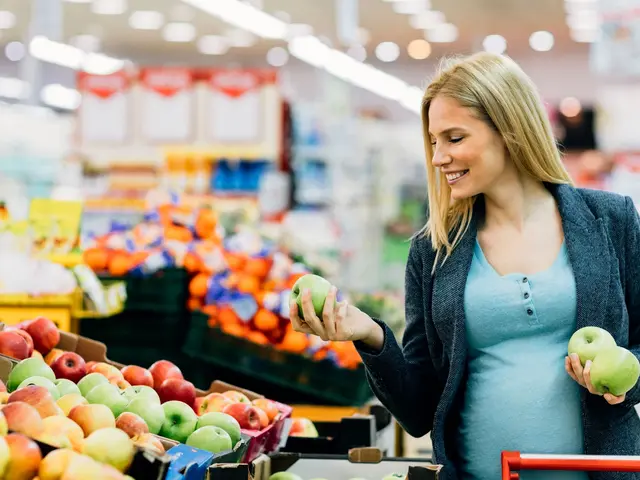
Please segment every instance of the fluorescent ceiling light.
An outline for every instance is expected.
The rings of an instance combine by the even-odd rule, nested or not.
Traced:
[[[43,36],[36,36],[31,41],[29,47],[29,51],[32,56],[42,61],[62,66],[76,70],[82,70],[92,74],[103,75],[111,74],[123,68],[124,64],[123,60],[96,53],[86,53],[76,47],[62,43],[52,41]]]
[[[16,18],[15,14],[9,11],[0,11],[0,29],[10,29],[14,27],[16,23]]]
[[[591,43],[595,42],[600,38],[601,32],[597,29],[585,29],[583,30],[571,30],[570,33],[571,38],[576,42],[581,43]]]
[[[445,23],[445,16],[442,12],[430,10],[417,14],[411,16],[409,22],[412,27],[416,29],[422,30],[429,29],[433,28],[441,24]]]
[[[26,82],[17,78],[5,77],[0,77],[0,97],[21,100],[29,96],[30,89],[30,85]]]
[[[288,24],[256,8],[236,0],[181,0],[185,3],[217,17],[230,24],[248,31],[262,38],[281,39],[286,39],[288,30]]]
[[[124,13],[127,9],[127,5],[126,0],[93,0],[91,7],[92,12],[96,14],[103,15],[119,15]]]
[[[94,35],[82,34],[84,35],[78,35],[70,39],[70,44],[85,52],[96,52],[100,49],[101,43],[100,38]]]
[[[222,55],[226,53],[229,49],[229,43],[227,38],[219,35],[207,35],[202,37],[198,41],[198,49],[202,54],[211,55]]]
[[[164,39],[169,42],[190,42],[194,40],[196,36],[195,27],[191,23],[181,22],[174,22],[166,24],[163,30],[162,35]]]
[[[429,10],[430,6],[430,2],[427,0],[405,0],[401,1],[395,2],[392,5],[393,10],[398,14],[402,14],[409,15],[418,14]]]
[[[51,84],[44,87],[41,92],[41,98],[42,102],[49,106],[60,109],[73,110],[77,109],[81,101],[81,95],[77,90],[65,87],[59,84]]]
[[[129,18],[129,26],[134,29],[141,30],[157,30],[161,28],[164,23],[164,16],[162,13],[155,11],[134,11]]]
[[[598,13],[594,11],[585,11],[583,12],[578,12],[568,15],[566,19],[566,22],[569,27],[573,29],[590,29],[597,28],[600,24],[600,17]]]
[[[426,30],[425,34],[427,40],[433,43],[450,43],[455,41],[458,37],[458,30],[456,26],[450,23],[445,23],[439,25],[432,29]]]
[[[225,35],[231,47],[245,48],[250,47],[256,44],[257,40],[255,35],[251,33],[241,29],[232,29],[227,31]]]

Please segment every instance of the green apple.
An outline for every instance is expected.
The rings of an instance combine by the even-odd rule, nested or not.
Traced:
[[[23,382],[19,384],[18,389],[31,385],[35,385],[45,387],[50,392],[52,396],[56,401],[60,398],[60,394],[54,382],[47,378],[38,376],[34,376],[26,379]]]
[[[140,385],[127,387],[124,391],[125,396],[130,400],[138,398],[144,398],[155,402],[159,404],[161,403],[159,396],[156,391],[152,388],[148,386]]]
[[[233,417],[227,414],[220,412],[210,412],[202,415],[198,419],[196,430],[206,426],[213,426],[221,428],[230,436],[233,448],[241,439],[241,428],[237,420]]]
[[[107,464],[115,467],[118,471],[123,472],[131,465],[136,451],[134,444],[125,432],[117,428],[109,427],[96,430],[93,432],[83,441],[82,448],[82,453],[101,463]]]
[[[303,479],[299,476],[295,474],[288,472],[277,472],[279,473],[272,474],[269,478],[269,480],[301,480]]]
[[[184,444],[188,437],[195,431],[198,419],[193,409],[184,402],[174,400],[166,402],[162,405],[165,415],[165,420],[160,431],[161,436],[177,441]]]
[[[321,319],[326,297],[329,294],[332,284],[322,277],[312,274],[306,274],[298,279],[295,283],[291,291],[291,299],[297,303],[299,315],[301,319],[304,319],[302,304],[302,295],[305,290],[310,290],[311,294],[311,299],[316,315]]]
[[[109,380],[103,375],[99,373],[90,373],[84,377],[79,381],[77,385],[79,389],[82,396],[86,397],[91,390],[97,386],[104,384],[109,384]]]
[[[595,389],[601,394],[610,393],[615,396],[619,396],[631,390],[636,384],[640,376],[640,363],[635,355],[628,350],[622,347],[614,346],[599,352],[593,359],[590,372],[591,382]]]
[[[71,381],[67,379],[56,379],[54,382],[57,388],[60,397],[72,393],[81,394],[79,389],[76,384]]]
[[[32,357],[20,361],[12,370],[9,375],[8,380],[6,385],[9,392],[16,390],[21,383],[28,378],[37,376],[46,378],[53,382],[56,378],[54,373],[50,367],[41,359],[36,357]]]
[[[101,404],[107,406],[113,413],[116,419],[125,409],[128,405],[129,401],[120,390],[118,387],[110,383],[106,383],[94,387],[85,397],[90,404]]]
[[[148,427],[150,433],[158,435],[165,421],[165,410],[161,404],[143,397],[135,397],[128,404],[124,411],[136,414],[144,420]]]
[[[198,428],[187,438],[186,445],[210,452],[215,454],[233,449],[232,448],[232,442],[231,438],[227,432],[221,428],[214,426],[203,426],[205,427]]]
[[[583,366],[589,360],[593,361],[597,354],[599,352],[610,347],[616,346],[616,342],[609,332],[599,327],[583,327],[574,333],[570,339],[568,345],[568,354],[577,353]]]

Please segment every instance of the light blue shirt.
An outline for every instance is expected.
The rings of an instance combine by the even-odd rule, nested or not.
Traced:
[[[502,450],[512,450],[524,453],[582,454],[584,449],[580,399],[580,386],[569,377],[564,368],[568,340],[576,329],[576,293],[574,277],[564,243],[555,262],[549,269],[533,275],[511,274],[500,276],[485,258],[480,246],[477,242],[465,290],[466,335],[468,346],[468,376],[458,438],[463,480],[488,480],[501,478],[500,455]],[[520,475],[522,480],[588,480],[585,472],[524,472]]]

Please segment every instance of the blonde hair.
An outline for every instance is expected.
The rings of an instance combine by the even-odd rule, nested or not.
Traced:
[[[545,108],[532,81],[514,61],[505,56],[488,53],[478,53],[465,58],[448,58],[442,63],[436,76],[427,88],[422,101],[422,117],[424,141],[427,160],[427,171],[429,210],[428,222],[417,235],[426,235],[437,253],[434,268],[443,253],[445,262],[464,235],[471,222],[475,197],[452,201],[450,188],[442,172],[438,173],[432,163],[433,149],[430,141],[428,116],[431,103],[436,96],[445,96],[458,102],[461,106],[471,109],[475,116],[485,122],[501,136],[511,159],[519,171],[539,181],[558,184],[569,184],[573,183],[562,161]]]

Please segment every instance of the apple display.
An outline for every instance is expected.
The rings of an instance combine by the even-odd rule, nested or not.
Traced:
[[[279,413],[280,413],[276,404],[274,401],[264,398],[260,398],[252,401],[252,404],[266,413],[268,418],[269,423],[273,423]]]
[[[72,458],[78,455],[78,453],[70,449],[56,449],[47,454],[39,465],[38,474],[38,478],[41,480],[60,480],[65,472]]]
[[[33,479],[37,475],[42,456],[40,449],[36,443],[26,436],[18,433],[12,433],[4,437],[9,448],[10,458],[3,478],[8,479]]]
[[[120,370],[116,367],[112,365],[108,364],[104,362],[99,362],[94,365],[92,369],[92,373],[99,373],[103,375],[108,379],[115,378],[125,380]]]
[[[33,355],[34,349],[34,345],[33,340],[29,334],[25,331],[18,328],[11,328],[9,329],[4,330],[6,331],[10,331],[15,333],[19,335],[24,338],[27,344],[28,348],[28,353],[27,357],[31,357]]]
[[[43,317],[39,317],[28,324],[24,330],[32,337],[34,344],[34,348],[42,354],[45,355],[59,343],[60,335],[57,327],[53,321]]]
[[[70,419],[64,416],[50,416],[42,420],[43,426],[43,432],[51,434],[60,434],[66,436],[69,440],[73,449],[79,451],[81,449],[85,436],[81,427]]]
[[[133,385],[133,386],[126,388],[124,393],[127,398],[131,400],[138,398],[145,398],[149,400],[147,401],[154,402],[159,404],[161,403],[160,398],[157,392],[152,388],[147,386],[139,385]]]
[[[62,378],[57,380],[53,383],[55,384],[59,394],[59,397],[62,397],[68,394],[74,393],[80,395],[80,391],[76,384],[70,380]]]
[[[0,478],[6,478],[5,475],[10,459],[10,450],[7,442],[4,437],[5,433],[0,439]]]
[[[590,327],[584,327],[576,331],[571,337],[568,344],[568,354],[577,353],[581,363],[584,366],[588,360],[593,361],[599,351],[616,346],[616,342],[609,332],[601,328],[592,326]]]
[[[162,405],[143,397],[137,397],[130,401],[125,410],[125,412],[130,412],[135,414],[142,418],[148,427],[150,433],[155,434],[159,434],[165,421],[165,411]]]
[[[19,360],[22,360],[30,357],[29,351],[29,347],[25,339],[17,333],[12,331],[0,331],[0,354],[6,355]]]
[[[106,428],[93,432],[85,439],[82,452],[95,460],[115,467],[118,471],[122,472],[126,471],[131,464],[135,454],[135,447],[133,442],[125,432],[114,427],[115,428]]]
[[[142,367],[135,365],[129,365],[122,368],[121,372],[123,375],[125,380],[134,386],[141,385],[150,387],[154,387],[154,379],[150,371]]]
[[[26,387],[31,386],[38,386],[46,388],[56,401],[60,396],[59,391],[57,387],[54,382],[44,377],[34,376],[26,379],[20,384],[16,390],[16,392]]]
[[[183,375],[180,369],[174,364],[166,360],[160,360],[151,365],[149,372],[151,373],[154,380],[154,388],[158,389],[162,383],[166,380],[170,378],[175,378],[184,379]]]
[[[211,393],[211,394],[201,397],[196,400],[195,407],[196,412],[200,415],[210,412],[222,412],[227,405],[234,403],[233,401],[219,393]]]
[[[43,357],[46,364],[50,366],[59,356],[65,353],[65,351],[57,348],[54,348]]]
[[[88,402],[81,394],[77,393],[71,393],[66,395],[65,395],[56,401],[56,404],[60,407],[63,412],[65,416],[68,416],[72,408],[78,405],[84,404],[88,404]]]
[[[104,428],[115,427],[115,418],[112,412],[107,406],[99,404],[88,404],[86,405],[76,405],[70,412],[68,418],[77,423],[82,429],[86,437],[95,431]]]
[[[103,375],[98,373],[90,373],[81,379],[77,384],[81,394],[86,397],[89,392],[94,388],[100,385],[109,384],[109,380]]]
[[[116,419],[116,427],[128,434],[130,438],[133,438],[141,435],[145,433],[149,433],[149,429],[144,419],[135,413],[129,412],[122,412]]]
[[[219,412],[209,412],[199,417],[196,427],[196,431],[201,428],[207,426],[214,426],[223,429],[230,437],[233,448],[241,439],[241,427],[237,420],[233,417],[227,414]]]
[[[56,379],[54,374],[50,367],[40,359],[33,357],[21,361],[16,365],[14,367],[8,377],[7,388],[9,392],[14,391],[25,379],[36,376],[47,378],[53,383]]]
[[[126,408],[129,402],[122,392],[114,385],[109,383],[95,386],[85,397],[90,404],[101,404],[107,406],[113,413],[115,417],[119,416]]]
[[[29,436],[37,436],[43,429],[42,418],[36,409],[32,406],[24,402],[13,402],[3,406],[1,410],[5,417],[9,430],[15,432],[23,433]]]
[[[331,283],[322,277],[312,274],[306,274],[299,278],[292,287],[290,297],[292,301],[296,302],[300,318],[304,320],[304,315],[302,305],[302,295],[305,290],[309,290],[311,294],[311,299],[314,310],[318,318],[322,319],[322,314],[326,297],[329,293],[332,287]]]
[[[224,408],[223,413],[230,415],[237,420],[242,429],[255,430],[260,430],[260,417],[255,407],[250,404],[242,403],[234,403]]]
[[[599,351],[592,362],[590,373],[591,381],[594,388],[601,394],[609,393],[615,396],[623,395],[635,386],[640,376],[640,363],[635,355],[626,348],[615,346]]]
[[[160,386],[157,390],[162,403],[174,400],[183,402],[192,407],[194,406],[196,395],[195,387],[191,382],[177,378],[167,378]]]
[[[154,451],[159,454],[165,453],[164,447],[159,439],[150,433],[145,433],[140,435],[133,438],[134,444],[142,448]]]
[[[251,402],[248,397],[244,394],[240,392],[233,390],[229,390],[222,393],[224,397],[229,399],[232,403],[243,403],[250,404]]]
[[[55,402],[55,400],[48,389],[42,386],[36,385],[28,385],[13,392],[9,397],[8,404],[15,402],[24,402],[34,407],[42,418],[45,418],[60,413],[60,409]]]
[[[186,445],[214,453],[218,453],[230,450],[232,449],[232,441],[228,433],[221,428],[214,426],[204,426],[194,431],[186,440]]]
[[[83,358],[75,352],[66,352],[57,357],[55,361],[50,365],[57,379],[67,379],[75,383],[81,380],[86,374],[86,364]]]
[[[170,401],[162,404],[165,414],[165,420],[160,431],[160,435],[179,442],[183,444],[194,431],[196,427],[198,418],[193,410],[191,406],[179,401]]]

